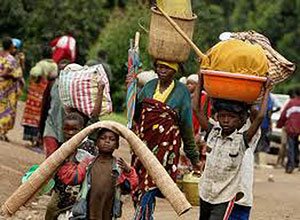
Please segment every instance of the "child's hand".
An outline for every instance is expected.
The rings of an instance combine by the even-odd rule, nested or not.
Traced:
[[[195,173],[200,174],[201,174],[202,168],[202,164],[199,160],[194,164],[193,165],[193,169]]]
[[[124,158],[119,158],[117,162],[118,166],[126,173],[130,173],[131,169],[129,165],[122,159]]]

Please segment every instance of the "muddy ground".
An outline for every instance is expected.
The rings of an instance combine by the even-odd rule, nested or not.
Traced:
[[[275,169],[271,166],[263,166],[255,169],[254,200],[254,207],[251,215],[251,219],[256,220],[300,220],[300,172],[296,171],[292,174],[285,174],[283,168]],[[20,184],[22,175],[34,164],[40,164],[45,156],[26,149],[25,144],[22,140],[22,134],[23,130],[20,124],[20,112],[22,112],[22,105],[19,105],[19,112],[14,129],[9,132],[8,136],[11,142],[10,143],[0,142],[0,203],[2,204],[17,188]],[[43,219],[47,203],[50,197],[48,196],[43,196],[38,199],[30,202],[12,217],[7,219],[16,220],[14,219],[38,220]],[[159,199],[157,202],[156,214],[155,215],[157,220],[166,220],[185,219],[187,220],[198,219],[199,207],[195,207],[184,216],[178,217],[166,200]],[[132,218],[133,214],[133,209],[130,198],[125,196],[124,201],[123,215],[122,220],[128,220]],[[117,156],[121,156],[129,161],[129,149],[123,145],[117,152]],[[264,160],[268,163],[273,163],[277,159],[273,156],[267,155]],[[274,176],[270,182],[270,175]],[[6,219],[1,216],[0,219]]]

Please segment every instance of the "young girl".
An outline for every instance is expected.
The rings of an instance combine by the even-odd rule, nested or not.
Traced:
[[[138,177],[134,169],[127,165],[127,163],[121,158],[117,160],[113,155],[113,153],[119,146],[119,135],[110,130],[103,128],[98,132],[96,144],[98,148],[99,154],[90,164],[87,170],[84,181],[81,188],[80,197],[74,206],[71,219],[107,220],[116,219],[121,216],[121,203],[120,199],[121,193],[132,192],[134,191],[138,184]]]

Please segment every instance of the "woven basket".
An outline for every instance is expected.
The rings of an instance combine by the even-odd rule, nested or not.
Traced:
[[[164,16],[153,7],[151,8],[152,14],[150,26],[149,41],[149,46],[148,50],[150,55],[154,57],[155,59],[159,59],[174,62],[183,62],[187,60],[190,52],[190,46],[183,38],[171,25]],[[191,40],[193,35],[194,29],[194,25],[196,17],[198,16],[194,15],[191,19],[171,17],[178,25],[187,35]]]
[[[38,169],[29,177],[27,181],[20,186],[6,201],[1,207],[3,215],[12,215],[34,195],[53,174],[56,170],[63,162],[63,161],[73,153],[81,142],[91,133],[97,129],[102,128],[107,128],[119,134],[127,140],[135,154],[139,157],[140,160],[163,194],[170,203],[178,215],[180,215],[188,211],[192,207],[158,160],[142,141],[130,130],[124,126],[118,123],[109,121],[103,121],[91,125],[80,132],[68,141],[66,142],[56,151],[40,165]]]

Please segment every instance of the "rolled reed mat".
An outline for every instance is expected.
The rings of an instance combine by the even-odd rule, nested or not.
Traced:
[[[87,127],[66,142],[56,151],[40,165],[38,169],[30,176],[28,180],[19,187],[6,201],[1,207],[3,215],[12,215],[34,195],[53,174],[56,170],[63,162],[67,158],[72,154],[83,140],[91,133],[97,129],[102,128],[107,128],[117,133],[127,140],[135,154],[136,154],[158,187],[169,202],[177,214],[180,215],[186,212],[191,208],[190,204],[174,182],[164,168],[153,154],[141,140],[130,130],[124,126],[116,122],[110,121],[101,121]]]

